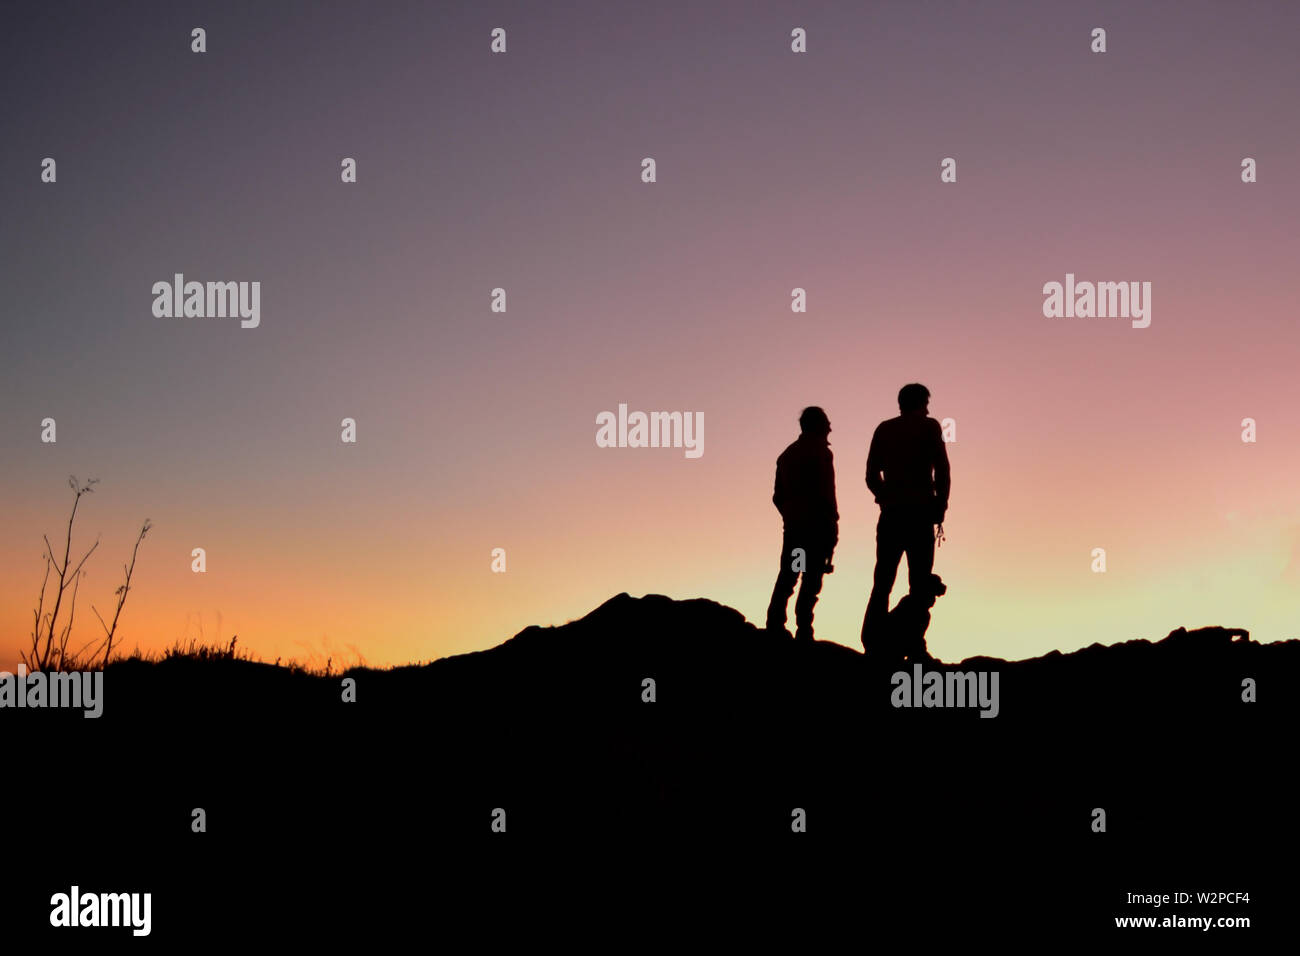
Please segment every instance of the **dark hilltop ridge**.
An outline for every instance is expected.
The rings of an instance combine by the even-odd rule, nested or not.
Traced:
[[[521,817],[560,798],[559,782],[586,794],[592,813],[615,813],[619,828],[689,828],[702,798],[726,799],[733,818],[789,829],[789,807],[865,789],[881,800],[905,794],[914,808],[933,794],[949,818],[980,802],[945,782],[967,772],[986,779],[985,793],[1005,788],[1012,801],[1041,797],[1010,785],[1029,770],[1045,786],[1089,774],[1113,787],[1143,781],[1200,791],[1225,776],[1221,762],[1252,759],[1252,773],[1264,773],[1283,756],[1270,748],[1272,728],[1294,725],[1300,640],[1260,645],[1242,630],[1220,627],[1176,630],[1158,641],[1133,640],[1015,662],[978,656],[940,669],[954,672],[996,674],[996,717],[980,717],[992,707],[901,707],[892,674],[909,665],[874,664],[855,650],[828,641],[805,645],[757,628],[735,610],[715,602],[619,594],[578,620],[554,627],[529,627],[492,649],[389,670],[358,669],[326,678],[241,660],[121,661],[105,674],[104,717],[80,722],[91,735],[126,724],[144,727],[173,753],[184,754],[196,739],[213,762],[311,776],[342,750],[369,764],[376,777],[452,773],[460,782],[442,789],[448,799],[503,791],[519,794]],[[877,778],[912,773],[910,785],[883,787]],[[1080,787],[1074,798],[1102,806],[1102,795]],[[343,703],[343,678],[355,679],[355,703]],[[1256,702],[1243,701],[1246,680],[1254,680]],[[788,809],[770,821],[766,800]],[[647,701],[647,679],[654,680],[654,701]]]
[[[287,887],[276,871],[249,862],[277,858],[331,880],[343,857],[375,894],[392,893],[393,854],[417,868],[441,859],[439,871],[495,879],[563,858],[594,872],[641,873],[645,893],[662,891],[664,874],[701,893],[723,860],[732,880],[847,886],[889,877],[871,907],[918,906],[915,886],[976,911],[1100,918],[1119,913],[1120,888],[1237,889],[1294,852],[1291,788],[1300,640],[1260,645],[1240,629],[1208,627],[1015,662],[976,656],[940,670],[997,676],[997,717],[980,717],[981,707],[896,707],[895,666],[874,664],[857,651],[834,643],[801,644],[754,627],[737,611],[714,602],[623,594],[564,626],[527,628],[497,647],[420,665],[323,677],[236,659],[114,662],[105,673],[103,717],[10,711],[18,735],[46,732],[76,742],[77,762],[54,761],[40,770],[54,818],[78,819],[86,781],[107,781],[92,794],[95,820],[111,821],[88,843],[69,833],[62,861],[83,860],[82,883],[111,879],[128,859],[146,876],[167,868],[213,884],[230,879],[269,900],[315,898],[311,876]],[[190,815],[204,807],[209,831],[195,844]],[[194,905],[175,900],[155,912],[201,916]],[[356,702],[343,702],[343,679],[355,680]],[[1256,702],[1242,700],[1247,680],[1255,681]],[[493,831],[496,811],[504,811],[506,834]]]
[[[237,720],[242,713],[314,718],[352,706],[352,718],[384,714],[454,714],[517,727],[576,717],[594,722],[663,712],[700,717],[745,714],[757,722],[816,711],[885,720],[897,732],[929,715],[946,725],[979,716],[980,707],[899,706],[891,676],[900,669],[913,676],[913,664],[875,663],[858,651],[825,640],[805,645],[756,627],[734,609],[706,599],[674,600],[658,594],[635,598],[621,592],[582,618],[555,627],[531,626],[491,649],[385,670],[356,668],[328,678],[245,660],[174,658],[159,662],[118,660],[107,671],[106,713],[120,716],[160,712]],[[1090,728],[1146,716],[1249,726],[1251,713],[1297,712],[1293,680],[1300,667],[1300,639],[1260,645],[1243,629],[1212,626],[1189,630],[1181,627],[1156,641],[1140,639],[1015,661],[976,655],[957,663],[925,664],[923,671],[998,673],[998,705],[985,730],[1013,724],[1027,731],[1044,725]],[[356,703],[342,705],[341,680],[356,679]],[[1243,700],[1246,679],[1255,681],[1255,703]],[[654,702],[646,700],[646,678],[654,680]]]

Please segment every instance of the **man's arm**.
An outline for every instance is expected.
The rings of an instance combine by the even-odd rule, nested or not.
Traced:
[[[824,556],[824,571],[829,574],[833,569],[832,559],[834,550],[838,544],[838,509],[835,486],[833,456],[829,447],[824,447],[824,454],[817,455],[817,467],[815,493],[817,497],[816,507],[825,537],[824,542],[827,546]]]
[[[838,542],[838,509],[835,485],[833,455],[828,447],[826,454],[824,469],[821,478],[821,492],[826,503],[832,528],[832,546]]]
[[[942,523],[943,517],[947,510],[951,486],[950,466],[942,433],[942,427],[936,420],[935,425],[935,440],[937,444],[934,462],[934,472],[936,495],[938,506],[938,523]]]
[[[868,453],[866,468],[866,483],[876,502],[880,502],[884,487],[881,456],[883,443],[881,437],[881,431],[879,426],[873,434]]]
[[[825,465],[822,477],[822,493],[824,500],[828,503],[829,513],[832,520],[837,522],[839,518],[834,475],[833,455],[828,448],[825,461]]]

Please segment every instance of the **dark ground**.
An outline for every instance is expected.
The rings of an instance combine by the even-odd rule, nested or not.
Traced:
[[[892,708],[890,673],[838,644],[797,645],[756,630],[735,611],[709,602],[619,595],[581,620],[556,628],[530,628],[495,649],[394,671],[355,671],[357,703],[341,702],[341,678],[310,677],[243,661],[118,662],[106,672],[102,719],[55,711],[5,711],[8,887],[0,907],[7,940],[31,930],[83,950],[265,939],[339,947],[349,937],[386,952],[402,937],[430,950],[472,933],[462,946],[556,942],[619,951],[651,939],[664,946],[727,945],[793,930],[809,952],[901,938],[923,953],[939,933],[986,943],[1038,934],[1052,945],[1094,935],[1166,948],[1210,942],[1242,949],[1284,930],[1297,853],[1293,787],[1300,640],[1263,646],[1219,627],[1016,662],[976,658],[951,668],[1000,671],[1000,715],[989,720],[972,710]],[[153,935],[135,940],[126,929],[49,929],[50,896],[75,882],[85,890],[153,892]],[[1251,929],[1115,929],[1114,916],[1251,916]],[[1127,905],[1127,893],[1248,891],[1250,904]],[[1259,703],[1241,702],[1244,677],[1257,679]],[[191,833],[192,808],[207,810],[207,833]],[[791,832],[793,808],[806,811],[807,833]],[[655,678],[657,701],[642,702],[642,678]],[[505,809],[506,833],[491,832],[493,808]],[[1106,809],[1106,833],[1092,832],[1094,807]]]

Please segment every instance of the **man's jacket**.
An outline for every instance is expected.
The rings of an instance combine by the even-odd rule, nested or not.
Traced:
[[[906,414],[882,422],[874,432],[867,459],[866,482],[882,509],[894,507],[915,507],[933,511],[935,523],[941,523],[947,509],[950,490],[950,467],[940,423],[933,418],[917,414]]]
[[[834,477],[833,456],[825,438],[810,438],[802,435],[778,456],[773,501],[782,516],[785,527],[822,534],[834,544],[838,535],[838,513]]]

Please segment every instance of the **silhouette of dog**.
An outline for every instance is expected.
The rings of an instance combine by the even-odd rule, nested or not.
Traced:
[[[905,595],[888,615],[886,622],[886,645],[894,659],[925,662],[937,660],[929,654],[926,644],[925,635],[931,620],[930,610],[938,597],[946,593],[947,587],[937,574],[930,574],[923,591]]]

